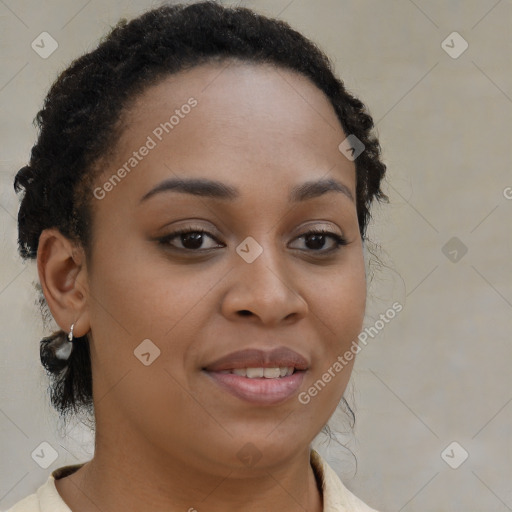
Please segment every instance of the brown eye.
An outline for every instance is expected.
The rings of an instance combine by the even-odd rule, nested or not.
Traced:
[[[310,231],[297,238],[300,239],[304,239],[306,247],[312,251],[322,253],[330,253],[331,251],[335,251],[341,246],[347,244],[347,240],[336,233],[325,230],[319,230],[315,231]],[[325,249],[326,241],[327,239],[331,239],[331,249]]]
[[[201,250],[207,250],[219,246],[218,244],[211,247],[204,247],[203,245],[208,238],[217,242],[217,240],[209,233],[201,229],[184,229],[172,233],[159,240],[162,244],[170,245],[173,248],[180,250],[188,250],[198,252]],[[181,247],[174,244],[176,243],[170,243],[176,239],[178,244],[181,244]]]

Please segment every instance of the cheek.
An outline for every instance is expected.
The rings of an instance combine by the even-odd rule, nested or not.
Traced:
[[[356,357],[358,337],[363,325],[366,302],[366,280],[363,257],[355,252],[350,258],[326,279],[324,286],[316,291],[314,297],[309,297],[315,324],[323,342],[309,380],[304,401],[311,400],[310,406],[326,421],[335,410],[348,384]]]
[[[192,406],[182,388],[187,346],[191,338],[194,324],[188,316],[199,301],[218,280],[205,274],[201,280],[189,265],[187,272],[178,270],[163,259],[157,261],[147,250],[119,246],[114,250],[107,251],[98,244],[98,255],[105,253],[106,257],[97,257],[94,272],[90,279],[92,344],[91,351],[94,373],[93,383],[96,395],[102,397],[102,410],[122,409],[134,419],[144,410],[152,419],[158,416],[168,425],[171,420],[170,411],[178,409],[184,411]],[[146,367],[144,360],[144,353],[149,353],[150,362]]]
[[[227,270],[219,267],[199,270],[198,265],[188,264],[177,264],[139,241],[138,243],[116,245],[109,251],[100,241],[96,246],[97,256],[90,282],[92,314],[91,315],[92,331],[97,342],[97,351],[109,351],[109,346],[121,347],[129,355],[144,339],[149,339],[162,349],[162,361],[165,357],[166,348],[172,343],[173,365],[182,361],[187,342],[198,328],[200,322],[197,311],[201,310],[201,302],[214,291],[219,279]],[[105,359],[113,355],[104,352]]]
[[[351,341],[357,337],[362,327],[366,305],[366,282],[364,262],[361,252],[355,250],[348,254],[346,260],[337,267],[333,267],[332,272],[325,275],[320,283],[310,282],[311,289],[316,290],[309,300],[313,312],[317,317],[318,321],[322,321],[328,329],[329,339],[334,340],[333,348],[341,350],[344,344]]]

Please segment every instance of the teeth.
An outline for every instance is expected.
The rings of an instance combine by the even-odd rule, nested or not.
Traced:
[[[250,378],[279,378],[291,375],[294,373],[294,367],[276,367],[272,368],[242,368],[230,370],[225,370],[220,373],[232,373],[236,375],[245,377]]]
[[[263,376],[266,378],[276,378],[280,377],[280,368],[265,368],[263,372]]]
[[[262,368],[247,368],[246,370],[246,374],[247,378],[260,378],[264,376],[264,369]]]

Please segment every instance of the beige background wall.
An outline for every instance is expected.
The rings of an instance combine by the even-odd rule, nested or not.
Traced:
[[[355,433],[340,437],[358,457],[357,474],[351,454],[332,445],[320,447],[350,488],[372,506],[383,511],[512,511],[512,378],[510,368],[512,357],[512,184],[510,130],[512,123],[511,37],[512,1],[366,0],[256,0],[237,3],[283,19],[316,41],[334,60],[337,71],[349,87],[367,103],[376,121],[388,169],[387,191],[392,204],[376,209],[371,235],[382,248],[380,256],[385,265],[375,271],[366,323],[369,327],[397,300],[405,308],[359,352],[348,397],[357,415]],[[1,263],[0,268],[0,509],[4,509],[36,489],[57,466],[88,460],[92,454],[91,439],[80,425],[65,433],[47,404],[46,380],[38,358],[38,342],[43,331],[32,285],[37,276],[33,264],[23,265],[16,254],[16,215],[18,201],[12,189],[13,174],[26,163],[36,133],[31,123],[52,80],[74,58],[90,48],[122,16],[131,17],[158,3],[147,0],[93,0],[51,1],[7,0],[0,2],[1,47],[0,104],[1,113],[0,200]],[[31,49],[31,42],[45,30],[58,42],[58,49],[45,60]],[[58,458],[47,470],[37,466],[30,454],[44,441],[58,452]],[[341,413],[331,427],[349,428]],[[469,46],[457,59],[464,39]]]

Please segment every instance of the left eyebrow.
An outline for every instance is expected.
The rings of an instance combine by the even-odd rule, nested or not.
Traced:
[[[232,201],[240,197],[240,192],[236,187],[219,181],[202,178],[172,178],[163,181],[154,187],[141,198],[141,203],[159,193],[168,191],[172,191],[199,196]],[[354,198],[349,188],[339,181],[332,179],[319,179],[305,182],[292,188],[289,194],[289,202],[298,202],[308,200],[321,196],[329,192],[336,192],[344,195],[354,202]]]

